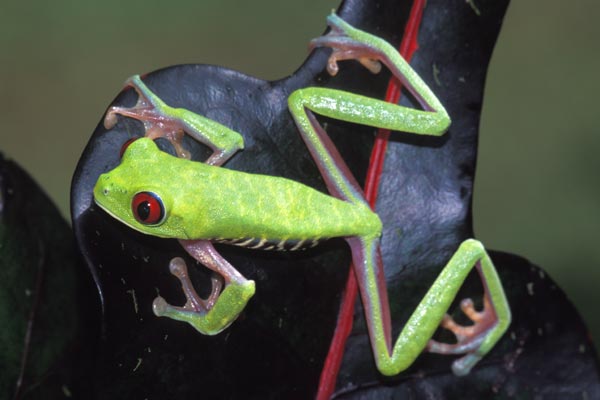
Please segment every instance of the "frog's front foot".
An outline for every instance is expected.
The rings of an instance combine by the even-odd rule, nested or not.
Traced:
[[[214,335],[219,333],[230,325],[238,316],[245,307],[249,299],[253,296],[255,289],[254,281],[245,281],[241,283],[229,283],[221,293],[223,281],[220,276],[214,275],[212,279],[212,288],[210,296],[205,300],[200,298],[194,289],[188,274],[186,264],[182,258],[174,258],[170,264],[170,272],[180,280],[187,302],[183,307],[174,306],[167,303],[165,299],[159,296],[153,301],[153,313],[159,317],[166,317],[180,321],[187,322],[202,334],[209,335]]]
[[[381,39],[353,27],[344,21],[335,14],[331,14],[327,20],[331,30],[328,34],[314,39],[309,44],[309,48],[324,47],[329,47],[333,50],[328,60],[327,69],[330,75],[335,76],[339,70],[337,62],[344,60],[356,60],[373,73],[379,73],[381,69],[381,64],[379,61],[382,57],[381,50],[381,46],[390,46]]]
[[[181,146],[181,142],[184,136],[184,123],[177,116],[177,111],[167,105],[147,87],[141,79],[139,75],[134,75],[125,82],[126,86],[130,86],[134,88],[138,95],[138,99],[136,103],[133,107],[126,107],[114,106],[110,107],[106,113],[104,120],[104,125],[106,129],[110,129],[116,125],[117,121],[117,114],[138,120],[144,124],[145,130],[145,136],[154,139],[163,137],[170,141],[174,147],[179,157],[190,159],[190,153]]]
[[[474,306],[473,301],[469,298],[462,300],[460,306],[463,312],[474,324],[465,326],[457,324],[451,316],[446,314],[440,325],[443,328],[450,330],[456,336],[456,343],[452,344],[442,343],[434,340],[430,340],[426,348],[430,352],[449,355],[450,354],[466,354],[452,363],[452,369],[455,375],[462,376],[468,374],[472,368],[485,354],[479,354],[479,351],[485,339],[498,322],[498,317],[491,304],[490,297],[486,294],[484,297],[484,307],[482,311],[477,311]]]

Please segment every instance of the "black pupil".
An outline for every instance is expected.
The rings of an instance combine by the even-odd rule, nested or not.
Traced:
[[[138,215],[141,220],[145,221],[149,217],[151,209],[150,203],[147,201],[143,201],[138,205],[137,210]]]

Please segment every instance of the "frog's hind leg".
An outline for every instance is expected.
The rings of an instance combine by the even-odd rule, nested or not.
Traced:
[[[445,354],[462,354],[463,356],[452,363],[452,370],[457,375],[466,375],[480,359],[488,353],[504,334],[511,320],[510,309],[499,278],[489,256],[481,243],[473,239],[464,241],[442,270],[403,328],[395,342],[392,341],[392,335],[387,314],[388,304],[385,295],[385,284],[380,273],[378,255],[378,240],[357,237],[348,239],[352,249],[354,264],[366,317],[372,349],[378,369],[385,375],[393,376],[409,367],[423,350]],[[479,270],[486,291],[484,311],[478,312],[473,309],[470,300],[463,301],[462,310],[476,322],[472,327],[459,327],[446,314],[468,274],[474,266]],[[457,334],[458,343],[450,345],[430,340],[440,323]]]
[[[328,62],[328,71],[332,74],[337,73],[337,61],[345,59],[357,59],[373,72],[378,72],[377,65],[381,60],[392,72],[411,92],[420,103],[424,110],[414,109],[343,91],[325,88],[311,87],[294,91],[288,98],[289,109],[309,150],[321,173],[331,194],[347,201],[366,204],[362,191],[324,130],[318,122],[313,113],[344,121],[417,134],[440,135],[446,131],[450,123],[450,119],[443,106],[430,89],[409,65],[390,44],[381,39],[352,27],[333,13],[328,18],[328,23],[332,29],[330,33],[311,41],[311,47],[331,47],[333,51]]]
[[[304,107],[304,102],[306,98],[304,92],[312,88],[294,91],[288,100],[288,104],[301,134],[326,184],[328,191],[335,197],[354,203],[366,203],[363,192],[360,186],[339,153],[337,149],[329,137],[310,110]]]
[[[452,344],[429,340],[426,350],[433,353],[452,355],[461,354],[467,354],[454,362],[452,366],[453,372],[457,375],[465,375],[482,357],[488,350],[484,347],[492,348],[488,343],[485,347],[483,343],[490,340],[490,336],[499,338],[504,331],[497,325],[506,326],[510,320],[510,313],[501,285],[489,258],[487,254],[475,265],[484,287],[483,308],[480,312],[476,310],[472,299],[466,298],[461,301],[460,305],[461,311],[474,323],[466,326],[458,324],[448,313],[444,316],[440,325],[441,327],[450,331],[455,335],[456,343]]]
[[[335,98],[323,102],[312,109],[317,113],[327,115],[335,110],[332,105],[338,106],[338,116],[331,116],[336,119],[341,114],[348,114],[342,120],[383,128],[411,133],[437,136],[446,132],[451,122],[445,108],[429,87],[398,52],[395,48],[383,39],[353,27],[334,14],[330,14],[327,21],[332,30],[327,34],[310,41],[310,48],[323,47],[330,47],[332,51],[327,64],[327,71],[334,76],[338,71],[338,61],[345,60],[357,60],[373,73],[379,73],[381,63],[385,64],[392,73],[415,98],[421,106],[422,110],[415,109],[385,102],[377,99],[371,99],[366,103],[359,98],[355,107],[351,108],[352,112],[344,112],[342,106],[349,106],[342,102],[338,104]],[[365,111],[359,115],[358,110]],[[319,110],[324,109],[324,114]]]

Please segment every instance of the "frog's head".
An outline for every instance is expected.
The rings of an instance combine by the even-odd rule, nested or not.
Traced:
[[[127,225],[141,232],[155,236],[169,238],[187,238],[179,217],[172,212],[173,200],[172,193],[177,191],[177,180],[173,179],[177,165],[179,159],[161,151],[151,139],[141,138],[130,143],[123,154],[121,164],[114,169],[100,176],[94,188],[94,201],[103,209],[112,216]]]

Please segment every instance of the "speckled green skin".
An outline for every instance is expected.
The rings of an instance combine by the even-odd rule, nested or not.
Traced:
[[[135,229],[154,236],[178,238],[189,253],[187,239],[215,241],[248,238],[279,242],[341,237],[346,239],[352,250],[354,270],[358,281],[374,357],[378,370],[385,375],[395,375],[410,366],[423,350],[447,354],[466,354],[453,363],[454,374],[465,375],[489,351],[505,332],[510,322],[510,310],[500,281],[493,265],[482,244],[472,238],[463,242],[444,268],[405,326],[397,340],[393,342],[383,269],[378,256],[379,241],[382,228],[381,221],[369,208],[357,183],[314,116],[313,112],[344,121],[427,135],[443,135],[450,123],[450,118],[440,101],[402,57],[385,41],[351,26],[332,13],[328,19],[332,32],[311,42],[314,47],[331,47],[333,51],[327,69],[334,75],[337,71],[337,60],[356,58],[373,70],[375,59],[384,63],[421,104],[423,110],[413,109],[342,91],[323,88],[305,88],[294,91],[288,99],[289,108],[300,133],[319,169],[332,196],[326,195],[299,183],[282,178],[249,174],[176,158],[160,152],[150,139],[138,139],[125,152],[121,165],[100,177],[94,190],[95,201],[110,214]],[[170,306],[159,299],[159,314],[187,322],[208,335],[220,332],[236,318],[254,289],[254,283],[241,277],[232,284],[243,298],[240,302],[228,285],[208,315]],[[475,265],[484,282],[486,309],[477,313],[468,301],[462,308],[475,323],[468,332],[448,323],[443,326],[457,334],[457,344],[449,345],[431,340],[467,275]],[[161,224],[144,226],[136,221],[131,210],[131,199],[138,192],[153,192],[163,200],[166,216]],[[231,271],[226,260],[218,259],[205,244],[196,259],[218,271],[219,264]],[[216,149],[207,162],[217,161],[218,166],[235,152],[235,148]],[[115,113],[140,119],[148,110],[143,101],[141,112],[130,109],[116,109]],[[205,133],[191,132],[193,137],[228,136],[232,131],[216,125],[217,132]],[[156,97],[145,85],[136,85],[135,79],[132,83],[140,95],[148,99]],[[158,117],[171,121],[180,121],[182,114],[163,110]],[[204,118],[195,114],[194,121]]]
[[[165,238],[192,239],[210,239],[263,238],[272,240],[309,239],[354,236],[380,236],[382,226],[378,216],[366,206],[352,204],[332,197],[295,181],[271,176],[244,173],[175,157],[159,150],[155,143],[146,137],[132,143],[124,154],[120,166],[99,178],[94,190],[95,202],[116,218],[139,231]],[[157,226],[147,226],[136,221],[131,211],[131,199],[137,192],[152,191],[162,199],[166,213],[165,222]],[[235,193],[235,196],[223,196],[227,193]]]

